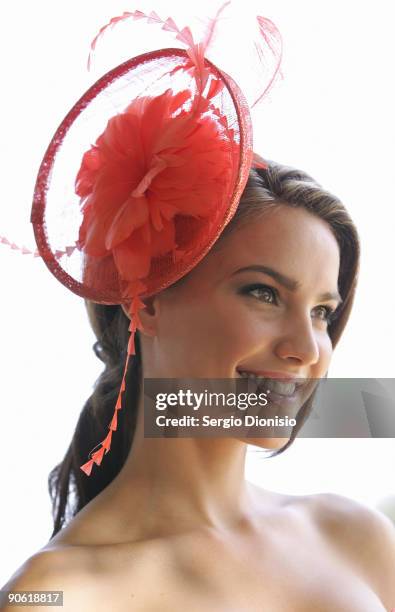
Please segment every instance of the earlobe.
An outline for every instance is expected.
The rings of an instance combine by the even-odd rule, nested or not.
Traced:
[[[156,334],[158,313],[159,313],[159,302],[156,295],[146,298],[142,299],[142,300],[146,307],[139,311],[139,316],[142,326],[141,333],[148,336],[155,336]],[[130,310],[129,312],[130,306],[129,304],[122,304],[121,306],[126,316],[131,320]]]
[[[130,319],[129,309],[129,305],[123,304],[121,304],[121,307],[126,317]]]

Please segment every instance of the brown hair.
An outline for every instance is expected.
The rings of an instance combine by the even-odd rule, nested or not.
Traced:
[[[104,437],[113,412],[122,377],[126,354],[129,321],[120,305],[110,306],[93,303],[85,300],[90,323],[98,340],[92,346],[96,355],[106,366],[95,384],[93,393],[83,407],[69,447],[63,460],[50,473],[48,483],[53,506],[54,526],[52,537],[61,529],[63,525],[112,481],[124,465],[132,444],[137,420],[137,409],[140,391],[141,357],[139,334],[135,337],[136,355],[132,357],[128,370],[123,405],[129,409],[118,411],[118,429],[113,435],[111,450],[98,470],[93,470],[90,477],[86,477],[80,469],[93,447]],[[328,331],[334,348],[337,344],[349,317],[354,298],[358,275],[360,251],[358,233],[348,213],[340,200],[325,190],[306,173],[269,160],[267,169],[252,169],[236,213],[221,235],[214,248],[220,243],[223,238],[242,224],[250,222],[263,212],[281,205],[304,208],[327,222],[331,228],[339,245],[340,253],[339,291],[343,299],[338,316],[329,324]],[[314,391],[299,411],[297,424],[294,428],[290,439],[284,447],[273,452],[272,456],[278,455],[291,445],[310,412],[314,397]]]

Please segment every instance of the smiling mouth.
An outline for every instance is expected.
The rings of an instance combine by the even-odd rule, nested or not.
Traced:
[[[251,372],[242,370],[236,370],[239,377],[250,380],[257,389],[269,391],[273,396],[284,397],[294,397],[301,388],[306,385],[307,379],[304,380],[300,379],[293,380],[287,379],[263,377]]]

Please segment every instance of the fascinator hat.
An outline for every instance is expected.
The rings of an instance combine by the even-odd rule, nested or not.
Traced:
[[[146,14],[138,10],[114,18],[102,28],[92,43],[88,66],[98,43],[108,30],[123,21],[141,22],[169,33],[177,47],[150,50],[125,62],[106,73],[79,99],[60,124],[46,151],[37,176],[31,215],[37,249],[33,255],[40,256],[55,277],[77,295],[97,303],[126,305],[130,318],[130,335],[122,381],[107,434],[90,453],[81,470],[89,477],[95,463],[98,467],[110,449],[112,434],[117,428],[117,413],[121,408],[129,359],[135,354],[134,335],[141,326],[139,314],[144,305],[143,299],[161,291],[188,273],[209,251],[235,213],[252,165],[265,167],[264,161],[253,154],[250,109],[266,95],[279,71],[281,59],[281,38],[274,24],[264,17],[255,16],[256,40],[237,42],[251,45],[258,63],[269,75],[269,79],[257,79],[256,99],[248,102],[236,81],[211,59],[220,50],[223,57],[229,56],[227,45],[222,46],[221,28],[227,27],[224,17],[229,2],[221,7],[213,18],[205,21],[198,40],[190,27],[179,28],[172,18],[162,19],[154,12]]]

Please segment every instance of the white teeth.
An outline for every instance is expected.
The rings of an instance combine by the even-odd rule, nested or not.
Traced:
[[[267,379],[260,377],[255,374],[249,372],[243,371],[239,371],[240,376],[244,378],[248,378],[256,383],[260,383],[260,386],[264,382],[265,386],[268,390],[272,391],[280,395],[289,396],[294,394],[296,387],[296,383],[290,383],[280,382],[279,380],[271,379]]]
[[[248,378],[255,381],[259,380],[260,381],[264,379],[262,378],[261,378],[255,374],[254,374],[251,372],[239,372],[240,376],[243,378]]]
[[[287,383],[276,381],[272,379],[266,381],[266,387],[270,390],[282,395],[288,395],[286,396],[292,395],[295,391],[296,387],[295,383]]]
[[[241,377],[248,378],[252,378],[250,379],[256,380],[257,376],[255,374],[243,371],[240,371],[239,373]]]

